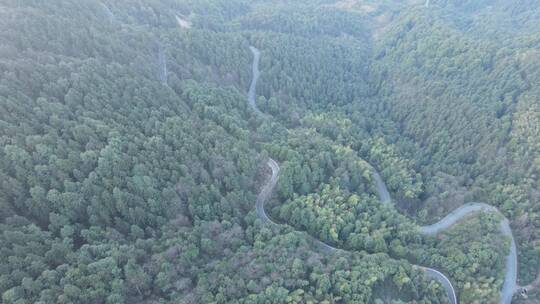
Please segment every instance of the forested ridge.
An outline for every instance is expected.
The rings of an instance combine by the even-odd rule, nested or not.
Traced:
[[[540,295],[540,231],[540,60],[540,8],[535,1],[431,0],[426,8],[424,1],[315,1],[201,0],[58,1],[6,0],[0,2],[0,235],[0,302],[6,303],[449,303],[444,287],[415,265],[435,268],[450,278],[460,303],[499,303],[510,240],[499,232],[500,219],[508,217],[517,246],[519,287],[511,303],[538,303]],[[501,211],[475,213],[435,236],[422,235],[419,227],[436,222],[466,202],[486,202]],[[278,225],[270,225],[256,216],[255,201],[271,175],[266,164],[269,157],[280,163],[279,179],[265,210]],[[258,115],[245,100],[252,76],[252,45],[261,51],[256,103],[263,115]],[[373,174],[376,169],[390,190],[392,204],[382,203]],[[311,241],[317,239],[342,250],[326,253]]]

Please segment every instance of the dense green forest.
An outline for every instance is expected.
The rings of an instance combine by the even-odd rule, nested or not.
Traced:
[[[540,303],[540,12],[536,0],[433,0],[429,1],[315,0],[270,1],[256,0],[53,0],[0,0],[0,303],[451,303],[443,286],[416,265],[434,268],[445,274],[453,284],[459,303],[499,303],[510,240],[500,234],[499,221],[508,218],[518,249],[518,286],[511,303]],[[468,217],[436,236],[422,235],[419,226],[432,224],[467,202],[484,202],[499,209],[501,214],[487,212]],[[277,226],[261,220],[256,214],[255,201],[271,174],[265,163],[270,156],[280,164],[279,180],[265,209]],[[246,101],[254,61],[249,45],[261,50],[256,104],[264,114],[259,116]],[[374,174],[377,169],[391,194],[391,202],[381,202]],[[321,249],[316,240],[340,249],[329,252]]]

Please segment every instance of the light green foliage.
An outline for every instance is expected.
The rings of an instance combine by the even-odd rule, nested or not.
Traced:
[[[407,244],[418,241],[413,225],[389,205],[383,205],[372,195],[360,194],[362,195],[349,194],[338,186],[324,185],[321,191],[317,193],[299,197],[282,205],[279,211],[280,218],[300,229],[307,231],[323,241],[341,248],[346,248],[356,250],[363,250],[371,253],[376,252],[390,253],[391,251]]]

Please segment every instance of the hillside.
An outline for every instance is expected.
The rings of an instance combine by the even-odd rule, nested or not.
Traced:
[[[7,303],[540,303],[540,8],[534,0],[504,1],[441,0],[421,1],[340,1],[182,0],[72,1],[5,0],[0,2],[0,231],[0,302]]]

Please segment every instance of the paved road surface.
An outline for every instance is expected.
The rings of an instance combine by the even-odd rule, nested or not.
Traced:
[[[458,304],[455,291],[450,281],[445,275],[438,271],[434,269],[426,267],[420,266],[416,266],[415,264],[415,266],[420,268],[423,272],[424,271],[427,276],[432,278],[438,281],[443,286],[446,291],[449,301],[453,304]]]
[[[267,215],[264,209],[264,205],[270,196],[271,193],[277,182],[279,172],[280,168],[278,164],[272,159],[268,159],[267,165],[272,169],[272,174],[270,178],[257,197],[256,204],[256,210],[257,216],[263,220],[263,221],[268,222],[275,224]]]

